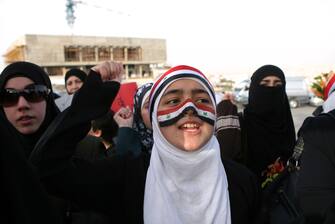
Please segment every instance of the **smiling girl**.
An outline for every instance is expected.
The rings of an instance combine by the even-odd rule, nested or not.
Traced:
[[[209,223],[232,224],[253,223],[258,212],[258,185],[253,175],[244,167],[233,162],[221,160],[219,144],[214,134],[214,129],[216,117],[214,92],[212,86],[204,75],[198,70],[189,66],[177,66],[170,69],[155,82],[150,93],[149,110],[153,132],[154,141],[151,158],[147,158],[148,154],[135,155],[131,151],[136,151],[135,146],[127,152],[111,158],[93,163],[80,160],[71,160],[71,152],[78,140],[70,136],[66,137],[66,151],[58,150],[63,143],[65,138],[62,134],[62,121],[55,128],[57,135],[47,137],[37,154],[32,158],[44,175],[41,176],[49,191],[71,200],[84,207],[89,207],[109,214],[116,223],[196,223]],[[82,120],[65,133],[74,133],[85,132],[82,127],[88,120]],[[128,141],[135,141],[130,133]],[[85,112],[81,111],[81,117],[85,117]],[[78,95],[76,100],[84,100]],[[53,157],[48,154],[58,155]]]

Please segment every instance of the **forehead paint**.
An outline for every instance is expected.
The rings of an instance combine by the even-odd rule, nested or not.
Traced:
[[[177,121],[181,119],[188,110],[192,110],[195,117],[196,116],[197,116],[202,120],[210,124],[210,125],[214,125],[215,121],[215,111],[211,108],[201,103],[195,104],[191,99],[187,99],[184,103],[173,108],[165,110],[158,111],[157,114],[158,122],[161,127],[163,127],[175,124]]]

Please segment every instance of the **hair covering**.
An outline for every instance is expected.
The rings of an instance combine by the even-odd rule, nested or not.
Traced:
[[[65,86],[67,85],[66,83],[68,79],[72,76],[76,76],[77,77],[83,82],[85,82],[87,75],[84,71],[81,70],[76,68],[71,68],[73,69],[68,70],[65,75]]]
[[[249,167],[253,171],[260,177],[262,171],[266,169],[268,165],[273,163],[279,156],[285,161],[291,156],[295,143],[295,131],[293,121],[285,88],[286,83],[283,71],[279,68],[273,65],[265,65],[256,70],[252,76],[249,91],[249,103],[244,111],[247,140],[247,146],[248,150],[247,155],[247,162]],[[268,76],[274,76],[279,77],[283,84],[281,86],[269,87],[260,85],[261,80]]]
[[[14,132],[18,135],[23,146],[27,157],[32,150],[36,142],[59,112],[59,111],[54,101],[52,87],[49,77],[43,69],[37,65],[29,62],[25,62],[21,61],[22,62],[15,62],[7,66],[2,72],[0,76],[0,90],[3,90],[8,80],[14,77],[26,77],[32,80],[36,84],[45,85],[51,91],[46,101],[47,101],[46,111],[44,120],[39,128],[35,133],[27,135],[20,134],[11,124],[11,128],[15,129]],[[7,119],[2,107],[1,106],[0,116],[3,116],[7,121]]]
[[[172,68],[165,73],[154,83],[150,96],[150,111],[152,122],[154,143],[151,156],[150,164],[147,175],[145,188],[144,207],[144,223],[173,223],[177,224],[184,223],[231,223],[230,208],[227,177],[220,156],[220,150],[219,145],[214,133],[207,143],[201,148],[192,152],[186,152],[177,148],[164,138],[159,128],[157,115],[159,102],[167,87],[172,83],[181,79],[191,79],[200,83],[208,92],[214,105],[215,105],[215,98],[213,89],[206,77],[198,70],[192,67],[180,65]]]
[[[143,119],[141,113],[144,103],[149,96],[153,83],[146,83],[137,89],[137,90],[134,97],[134,129],[139,133],[141,141],[142,147],[144,149],[150,153],[153,143],[152,130],[149,128],[147,128],[143,121]]]
[[[324,92],[324,99],[325,101],[322,106],[324,114],[325,113],[327,113],[332,110],[335,109],[335,96],[334,92],[335,88],[335,75],[332,75],[332,76],[327,83]]]
[[[324,100],[325,100],[334,92],[335,88],[335,76],[334,73],[327,83],[324,91]]]

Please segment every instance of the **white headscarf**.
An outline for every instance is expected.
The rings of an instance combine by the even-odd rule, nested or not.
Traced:
[[[227,177],[220,156],[220,148],[217,140],[214,134],[210,139],[202,148],[192,152],[183,151],[170,144],[164,137],[160,131],[157,119],[157,110],[160,99],[166,88],[174,81],[186,78],[179,75],[187,73],[188,77],[199,82],[211,93],[212,102],[215,102],[212,90],[207,87],[209,86],[204,84],[208,80],[201,80],[204,76],[200,71],[188,66],[177,66],[165,73],[161,79],[157,81],[152,90],[150,101],[154,143],[146,181],[144,203],[144,224],[183,224],[187,223],[194,224],[211,224],[215,223],[226,224],[231,224],[230,206]],[[195,77],[189,77],[192,73]]]
[[[334,95],[335,89],[335,75],[333,74],[327,83],[324,92],[324,98],[325,102],[323,104],[323,112],[326,113],[327,113],[332,110],[335,109],[335,93]]]
[[[335,92],[332,92],[328,97],[325,102],[324,102],[322,106],[323,108],[323,112],[326,113],[327,113],[332,110],[335,109],[335,94],[334,94]]]

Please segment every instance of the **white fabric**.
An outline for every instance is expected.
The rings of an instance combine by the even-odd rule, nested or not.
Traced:
[[[332,110],[335,109],[335,92],[333,92],[328,96],[327,100],[323,103],[323,112],[326,113],[327,113]]]
[[[56,99],[55,102],[58,107],[60,111],[64,111],[65,109],[71,105],[73,97],[74,94],[70,95],[69,96],[66,92],[65,94],[61,96],[62,97]]]
[[[228,184],[226,174],[220,156],[220,150],[218,142],[214,135],[210,138],[209,142],[199,150],[192,152],[186,152],[178,149],[169,143],[163,136],[159,128],[157,118],[157,108],[161,97],[164,90],[162,90],[154,105],[152,125],[153,125],[153,133],[154,143],[151,156],[150,164],[147,175],[144,200],[144,224],[230,224],[231,220]]]

